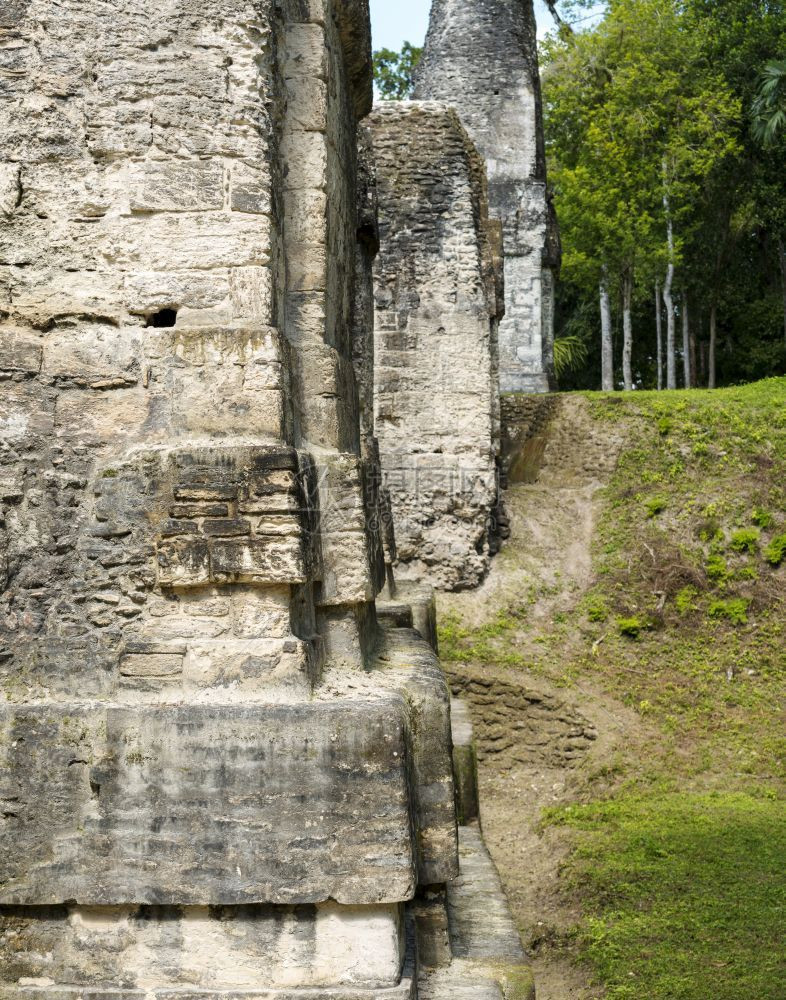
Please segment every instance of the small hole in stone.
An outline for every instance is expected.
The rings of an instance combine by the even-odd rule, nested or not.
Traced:
[[[100,794],[100,790],[101,786],[100,783],[90,778],[90,789],[93,797],[98,798]]]
[[[176,323],[177,313],[176,309],[167,308],[159,311],[148,317],[146,327],[163,328],[167,328],[174,327]]]

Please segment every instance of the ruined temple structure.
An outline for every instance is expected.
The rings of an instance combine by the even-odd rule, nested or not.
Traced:
[[[477,826],[457,829],[454,765],[448,690],[419,609],[377,615],[376,600],[396,554],[385,514],[373,413],[372,263],[377,247],[373,171],[365,141],[358,156],[357,125],[371,110],[370,30],[366,0],[6,0],[0,7],[0,814],[0,1000],[505,1000],[532,996],[526,961]],[[451,151],[455,182],[479,222],[477,169],[453,116],[422,111]],[[469,258],[471,329],[487,343],[495,313],[486,258]],[[491,416],[473,438],[487,463]],[[489,399],[490,372],[476,401]]]
[[[433,0],[424,55],[416,73],[415,98],[445,102],[457,110],[462,122],[488,164],[490,213],[503,223],[505,262],[505,315],[499,331],[500,388],[504,392],[546,392],[553,381],[554,287],[560,259],[559,240],[555,217],[547,192],[535,19],[532,0]]]
[[[499,446],[498,410],[497,331],[502,309],[500,225],[489,221],[484,164],[454,111],[440,104],[382,102],[369,118],[377,177],[381,250],[375,265],[375,428],[394,514],[397,551],[396,577],[403,581],[424,581],[446,590],[476,587],[488,572],[497,494],[496,463]]]

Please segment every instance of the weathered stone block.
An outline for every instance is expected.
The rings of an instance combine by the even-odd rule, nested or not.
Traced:
[[[237,265],[268,265],[270,261],[271,235],[269,223],[259,216],[219,212],[186,214],[169,212],[142,217],[120,218],[105,237],[105,252],[124,268],[140,267],[146,270],[187,269],[201,270]]]
[[[210,543],[211,557],[211,576],[216,582],[281,583],[305,583],[307,578],[300,539],[279,540],[272,537],[262,536],[247,540],[217,540]]]
[[[180,537],[160,543],[157,547],[158,580],[161,587],[199,587],[208,585],[212,578],[211,572],[210,551],[207,539],[200,537]]]
[[[173,705],[159,708],[70,703],[0,709],[0,798],[14,805],[0,830],[0,904],[48,905],[70,900],[86,905],[145,903],[181,905],[318,902],[332,898],[342,903],[367,904],[408,899],[414,893],[415,878],[411,836],[404,703],[398,696],[379,700],[298,705]]]
[[[318,989],[322,998],[326,989],[388,990],[398,985],[401,976],[403,930],[401,908],[394,904],[349,908],[329,903],[294,907],[251,906],[231,907],[53,907],[37,912],[21,908],[0,908],[0,937],[10,941],[0,973],[0,996],[7,997],[6,988],[34,980],[50,980],[49,996],[67,996],[67,985],[77,982],[92,993],[102,988],[115,992],[119,987],[152,995],[152,988],[195,991],[210,997],[213,990]]]
[[[12,374],[16,373],[30,375],[36,374],[40,371],[42,360],[43,350],[41,336],[31,330],[17,329],[10,327],[0,327],[0,372]]]
[[[128,652],[123,655],[120,661],[120,674],[125,677],[150,678],[178,677],[183,673],[184,652],[154,652]]]
[[[138,331],[109,327],[85,326],[57,329],[46,335],[43,344],[42,374],[55,379],[69,382],[88,388],[108,388],[135,385],[140,375],[138,356],[139,336]]]
[[[223,164],[217,160],[200,161],[154,161],[141,164],[132,164],[129,168],[127,179],[129,194],[129,204],[131,212],[186,211],[215,211],[224,208],[224,186],[225,174]]]
[[[22,193],[20,165],[13,163],[0,163],[0,213],[7,218],[11,217],[21,202]]]

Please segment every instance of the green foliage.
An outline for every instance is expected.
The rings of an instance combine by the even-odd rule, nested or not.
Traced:
[[[554,367],[557,378],[563,377],[566,373],[580,368],[586,363],[588,355],[588,347],[580,337],[568,335],[556,338],[553,345]]]
[[[659,433],[663,436],[667,436],[670,432],[673,426],[671,419],[667,416],[661,416],[658,421],[658,427]]]
[[[639,617],[619,617],[617,620],[617,627],[620,634],[625,637],[635,639],[639,638],[643,629],[646,628],[646,624]]]
[[[589,595],[585,601],[585,605],[587,616],[590,622],[605,622],[609,616],[609,608],[605,597],[599,594],[595,593]]]
[[[765,560],[771,565],[777,567],[786,559],[786,534],[781,534],[773,539],[765,549],[764,556]]]
[[[696,599],[698,596],[699,592],[695,586],[689,585],[682,588],[676,595],[675,600],[675,604],[679,613],[684,615],[696,610],[697,606]]]
[[[765,529],[772,527],[774,520],[773,516],[768,512],[760,508],[755,508],[751,517],[752,522],[760,528]]]
[[[747,613],[748,609],[749,601],[743,598],[732,598],[727,600],[716,600],[711,603],[708,612],[710,618],[721,619],[726,619],[734,625],[744,625],[748,623],[748,617]]]
[[[668,503],[667,498],[660,496],[655,496],[646,501],[645,506],[648,518],[653,519],[667,509]]]
[[[761,73],[758,90],[752,109],[754,135],[766,146],[774,145],[779,136],[786,131],[786,61],[770,61]]]
[[[780,1000],[786,978],[786,956],[781,945],[786,938],[786,803],[774,793],[686,794],[683,790],[646,796],[634,793],[599,803],[551,810],[547,820],[572,830],[576,849],[569,873],[583,897],[588,916],[582,928],[584,953],[606,988],[608,1000],[706,1000],[710,997],[720,1000]]]
[[[382,100],[406,100],[412,96],[414,84],[413,75],[422,55],[422,48],[414,46],[408,42],[404,42],[400,53],[386,48],[375,51],[373,55],[373,65],[375,86]]]
[[[587,364],[565,374],[564,387],[596,387],[600,360],[598,286],[605,273],[615,315],[615,340],[620,341],[621,288],[633,280],[634,380],[640,386],[655,386],[655,281],[663,283],[669,258],[675,263],[678,312],[687,293],[697,346],[695,378],[707,379],[708,321],[713,306],[719,327],[717,366],[719,384],[786,373],[785,304],[780,258],[786,238],[786,61],[786,6],[779,0],[762,4],[740,0],[612,0],[600,21],[579,32],[558,31],[543,44],[544,109],[550,174],[562,233],[564,261],[557,302],[557,329],[587,344]],[[673,222],[676,239],[672,254],[666,245],[667,218]],[[767,140],[756,131],[755,123],[766,120]],[[765,67],[758,85],[756,67]]]
[[[755,554],[758,549],[760,537],[759,531],[754,529],[741,529],[733,533],[730,540],[730,547],[734,552],[741,553]]]
[[[731,576],[726,560],[720,553],[712,553],[707,557],[706,566],[706,571],[709,578],[717,583],[725,583]]]

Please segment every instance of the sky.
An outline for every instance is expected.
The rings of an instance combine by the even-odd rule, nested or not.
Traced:
[[[426,34],[431,0],[370,0],[374,49],[389,48],[398,51],[405,40],[415,45],[422,45]],[[535,0],[540,33],[550,29],[553,24],[551,17],[542,0]]]

